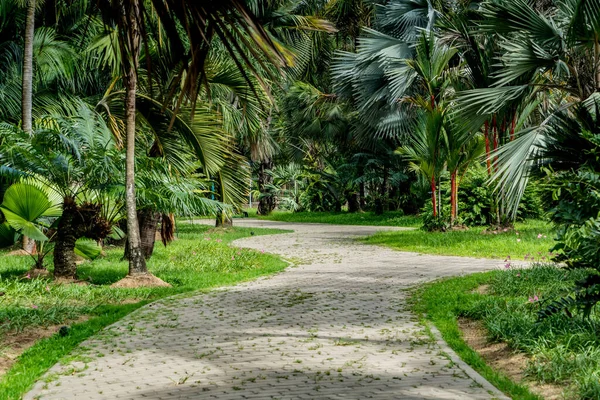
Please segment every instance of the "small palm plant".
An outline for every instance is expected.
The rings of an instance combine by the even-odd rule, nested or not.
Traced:
[[[0,159],[4,167],[0,172],[4,175],[13,178],[29,177],[45,182],[60,198],[62,213],[55,225],[54,250],[54,277],[74,278],[76,274],[75,251],[76,242],[83,237],[96,240],[100,240],[111,233],[112,227],[102,214],[102,204],[96,201],[98,192],[106,191],[117,184],[122,174],[123,157],[114,144],[113,136],[95,113],[82,105],[77,116],[69,118],[62,117],[48,118],[36,122],[34,133],[30,135],[13,126],[4,125],[0,131]],[[25,229],[24,234],[42,238],[32,227],[21,221],[18,229]]]
[[[46,269],[45,258],[53,249],[53,240],[56,235],[56,228],[62,214],[61,197],[45,181],[30,179],[26,179],[10,186],[5,193],[2,204],[0,204],[0,212],[4,218],[4,222],[0,227],[0,235],[4,240],[0,239],[0,247],[8,247],[14,245],[18,237],[27,236],[30,240],[34,240],[36,245],[36,251],[28,254],[35,260],[33,268],[38,273]],[[95,259],[101,252],[101,248],[93,241],[82,239],[77,239],[74,250],[77,255],[87,259]]]
[[[51,190],[40,182],[30,180],[13,184],[5,192],[3,201],[0,206],[0,210],[5,220],[3,230],[8,233],[7,240],[2,243],[6,246],[12,245],[17,236],[15,233],[35,241],[37,250],[35,253],[29,253],[35,260],[34,268],[41,270],[45,269],[44,261],[45,257],[52,249],[47,244],[54,235],[52,225],[62,213],[59,197]]]

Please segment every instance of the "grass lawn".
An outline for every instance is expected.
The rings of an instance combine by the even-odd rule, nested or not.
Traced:
[[[310,223],[321,223],[345,225],[395,226],[404,227],[418,227],[422,224],[420,217],[412,215],[405,215],[401,212],[387,212],[381,215],[377,215],[372,212],[357,213],[339,212],[297,212],[275,211],[271,215],[263,217],[258,215],[259,219],[287,222]],[[249,216],[257,217],[255,210],[248,210]]]
[[[600,315],[596,311],[588,321],[577,315],[571,318],[561,314],[540,322],[536,317],[537,310],[547,302],[568,291],[587,272],[579,270],[568,271],[549,265],[540,265],[530,269],[517,269],[513,268],[449,279],[428,284],[417,290],[412,298],[412,309],[435,325],[441,332],[443,337],[460,356],[493,384],[514,399],[542,399],[532,393],[524,386],[513,382],[501,373],[492,370],[479,355],[464,342],[457,321],[458,316],[482,322],[491,341],[501,341],[507,343],[511,348],[529,355],[525,372],[528,379],[539,382],[551,383],[559,390],[564,389],[564,399],[600,399]],[[485,291],[477,289],[487,284]]]
[[[87,285],[60,285],[46,279],[29,279],[23,276],[32,264],[31,258],[24,256],[11,256],[0,252],[0,359],[6,360],[6,353],[11,351],[4,345],[6,337],[18,334],[25,335],[45,326],[68,325],[72,322],[86,318],[85,322],[72,324],[68,334],[64,337],[56,334],[49,338],[41,340],[23,353],[0,381],[0,399],[18,399],[44,372],[72,350],[80,342],[148,302],[167,296],[180,293],[206,290],[220,286],[233,284],[283,270],[288,264],[273,255],[230,247],[229,243],[236,239],[249,236],[251,231],[258,235],[285,232],[280,230],[232,228],[224,230],[218,230],[202,225],[179,224],[179,239],[165,248],[159,242],[148,265],[150,272],[174,286],[170,288],[151,288],[121,289],[109,288],[111,284],[124,277],[127,272],[127,262],[121,261],[123,248],[107,248],[106,257],[79,265],[78,274],[81,279],[87,281]],[[49,256],[48,263],[51,270],[51,260]]]
[[[381,232],[364,239],[363,242],[375,245],[383,245],[398,250],[429,254],[463,256],[499,259],[505,259],[508,255],[514,260],[537,260],[544,261],[547,257],[550,249],[554,246],[553,233],[551,225],[543,221],[531,220],[523,223],[516,223],[516,231],[510,231],[493,234],[482,234],[483,228],[474,228],[464,231],[438,232],[428,232],[420,230],[385,232]]]

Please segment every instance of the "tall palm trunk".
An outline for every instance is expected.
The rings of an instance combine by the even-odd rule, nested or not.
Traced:
[[[25,32],[22,81],[22,130],[31,135],[33,131],[32,128],[32,101],[33,79],[33,47],[35,24],[35,0],[29,0],[27,4],[27,11]],[[35,241],[31,240],[26,236],[23,236],[23,249],[33,255],[36,251],[36,246]]]
[[[23,64],[22,87],[22,127],[24,131],[30,134],[32,133],[32,101],[33,79],[33,47],[35,23],[35,0],[28,0],[27,8],[24,47]]]
[[[457,217],[458,211],[458,191],[457,170],[451,172],[451,225],[454,225]]]
[[[139,5],[137,0],[125,0],[123,4],[123,12],[120,22],[120,46],[123,63],[126,92],[125,104],[126,112],[126,203],[129,256],[129,275],[147,273],[147,268],[141,245],[140,233],[136,207],[135,188],[135,146],[136,112],[137,70],[139,64],[139,56],[141,35],[139,23],[141,18]]]

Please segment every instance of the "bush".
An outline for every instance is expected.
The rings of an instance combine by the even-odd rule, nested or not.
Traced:
[[[480,226],[493,225],[497,219],[493,207],[496,196],[493,185],[488,185],[489,178],[484,166],[477,166],[468,170],[461,182],[458,194],[458,214],[456,223],[469,226]],[[537,219],[545,215],[538,182],[531,182],[525,191],[517,212],[517,220]],[[431,202],[426,202],[422,210],[425,230],[443,230],[444,226],[448,227],[450,218],[450,187],[448,182],[443,182],[442,187],[443,202],[441,216],[437,220],[433,218]]]

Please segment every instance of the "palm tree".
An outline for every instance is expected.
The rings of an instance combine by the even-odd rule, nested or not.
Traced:
[[[78,116],[69,118],[47,118],[38,122],[32,136],[10,125],[3,125],[0,131],[0,159],[3,165],[2,174],[12,178],[21,177],[31,177],[45,184],[61,197],[62,212],[56,228],[54,255],[54,276],[58,278],[72,278],[76,277],[75,246],[78,239],[85,237],[96,240],[101,240],[111,233],[112,228],[110,222],[102,214],[102,205],[96,200],[98,192],[106,191],[118,182],[121,170],[122,156],[116,147],[110,132],[98,116],[82,104]]]
[[[22,127],[25,132],[31,134],[32,132],[32,98],[33,76],[33,46],[35,26],[35,10],[36,4],[35,0],[27,0],[27,9],[25,29],[22,86]],[[30,253],[35,252],[35,241],[30,241],[27,236],[23,236],[23,246],[24,250]]]
[[[165,39],[169,42],[173,57],[173,64],[179,65],[181,73],[175,78],[175,83],[183,88],[177,99],[176,113],[187,97],[193,108],[196,101],[196,94],[204,79],[204,64],[214,39],[218,38],[240,69],[244,64],[252,74],[256,72],[249,58],[253,58],[264,67],[264,59],[284,61],[279,50],[248,8],[245,2],[240,0],[210,1],[195,1],[153,0],[149,3],[139,0],[112,0],[99,3],[103,16],[109,25],[118,27],[118,39],[122,70],[125,84],[126,146],[126,204],[129,241],[129,274],[147,274],[147,269],[141,246],[135,199],[135,150],[137,73],[142,45],[147,42],[148,34],[145,23],[149,13],[148,6],[158,16]],[[180,25],[187,28],[180,31]]]
[[[6,224],[22,237],[26,237],[36,244],[32,247],[37,251],[30,251],[23,249],[35,259],[35,269],[44,269],[43,261],[46,254],[43,249],[44,245],[49,239],[44,232],[49,229],[52,219],[60,215],[60,205],[56,200],[56,196],[51,196],[51,191],[40,185],[35,185],[30,182],[19,182],[12,184],[6,191],[0,209],[0,214],[2,214]],[[9,240],[5,245],[12,245]],[[38,249],[41,254],[36,254]]]
[[[543,157],[545,146],[553,124],[565,112],[594,101],[600,90],[600,3],[596,0],[576,0],[572,2],[551,1],[549,7],[539,7],[521,0],[516,0],[509,2],[491,2],[482,4],[480,11],[483,17],[476,31],[488,35],[498,35],[499,49],[495,56],[500,60],[500,68],[493,76],[493,86],[464,91],[459,95],[464,115],[471,115],[473,120],[486,119],[503,110],[520,108],[521,113],[511,126],[513,140],[507,141],[495,154],[495,178],[506,196],[511,215],[515,215],[519,201],[525,189],[530,172]]]

